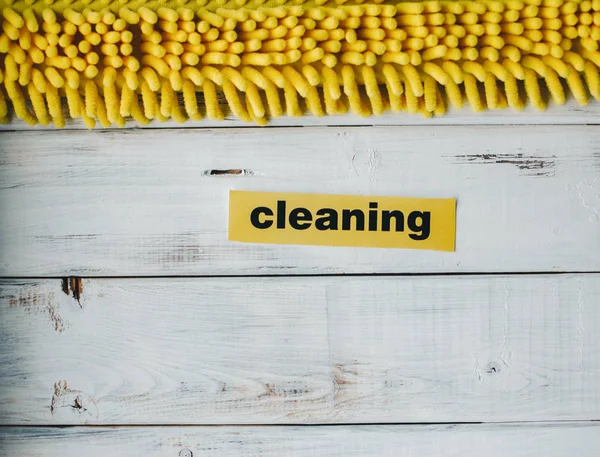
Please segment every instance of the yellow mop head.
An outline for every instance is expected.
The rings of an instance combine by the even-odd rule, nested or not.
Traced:
[[[600,51],[600,0],[505,0],[435,1],[395,3],[379,0],[214,0],[0,0],[2,19],[0,26],[0,121],[7,122],[11,113],[30,124],[65,126],[65,112],[72,118],[82,118],[87,125],[122,126],[128,116],[140,123],[171,118],[179,122],[206,116],[216,120],[224,117],[219,101],[224,97],[231,112],[240,119],[264,125],[269,117],[301,115],[306,110],[317,116],[352,112],[361,116],[378,115],[389,109],[426,115],[443,115],[448,103],[459,109],[465,98],[475,111],[509,107],[521,110],[527,102],[544,110],[546,92],[556,104],[564,103],[568,91],[583,105],[588,102],[588,94],[600,98]]]

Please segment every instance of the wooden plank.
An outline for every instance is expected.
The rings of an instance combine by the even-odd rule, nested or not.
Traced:
[[[546,457],[597,457],[600,446],[600,425],[596,423],[577,423],[555,424],[536,424],[422,425],[333,426],[317,427],[292,426],[288,427],[178,427],[95,428],[77,427],[64,429],[58,428],[0,428],[0,457],[28,456],[45,457],[121,457],[142,456],[146,457],[263,456],[301,457],[309,455],[316,457],[387,457],[408,456],[431,457],[527,457],[539,455]]]
[[[79,301],[63,292],[60,280],[3,280],[0,296],[0,424],[237,424],[527,421],[600,419],[600,274],[573,275],[357,277],[102,279],[84,280]]]
[[[2,133],[0,145],[0,276],[104,276],[365,273],[600,271],[600,127],[527,127],[437,127],[178,130]],[[227,241],[228,190],[233,189],[250,190],[458,198],[456,253],[379,249],[245,244]],[[212,170],[238,170],[242,173],[211,175]]]
[[[565,125],[591,125],[599,123],[600,103],[593,101],[584,107],[571,98],[562,106],[557,106],[550,103],[543,113],[530,106],[521,111],[506,109],[475,113],[468,107],[458,110],[450,109],[449,113],[441,117],[427,118],[417,115],[387,112],[380,116],[363,117],[350,114],[320,117],[316,117],[309,114],[299,117],[282,117],[269,120],[269,127],[314,126],[358,126],[371,125],[375,126],[436,125],[548,125],[556,124]],[[221,108],[227,114],[225,120],[217,121],[206,118],[199,121],[186,121],[183,125],[171,120],[164,122],[153,122],[145,127],[141,126],[132,120],[128,121],[125,128],[210,128],[231,127],[251,127],[255,125],[241,121],[230,113],[228,106],[222,103]],[[0,124],[0,131],[21,130],[55,130],[54,126],[31,126],[20,120],[16,119],[7,124]],[[81,120],[68,120],[66,128],[82,130],[88,129]],[[201,112],[205,112],[204,106],[200,105]],[[98,123],[96,130],[103,130]]]

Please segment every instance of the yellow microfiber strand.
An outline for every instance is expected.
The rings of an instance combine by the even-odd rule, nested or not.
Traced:
[[[522,109],[528,104],[543,111],[549,102],[564,104],[569,94],[582,105],[600,97],[600,0],[502,0],[389,2],[384,0],[99,0],[0,0],[0,122],[7,123],[12,115],[30,124],[65,126],[66,118],[81,119],[90,128],[97,124],[123,126],[129,117],[144,125],[153,120],[224,119],[223,105],[238,119],[264,126],[269,118],[283,115],[298,116],[308,112],[316,116],[343,114],[349,111],[361,116],[379,115],[388,110],[439,116],[450,106],[457,109],[468,103],[475,112],[487,109]]]

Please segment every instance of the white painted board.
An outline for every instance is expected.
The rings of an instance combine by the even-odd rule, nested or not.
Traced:
[[[550,103],[545,111],[541,112],[530,106],[521,111],[509,109],[495,110],[475,113],[467,106],[458,110],[451,108],[447,114],[439,117],[428,118],[412,114],[387,112],[380,116],[363,117],[351,114],[318,117],[308,114],[298,117],[290,117],[284,116],[269,120],[268,127],[313,126],[369,126],[438,125],[509,125],[513,124],[526,125],[591,125],[599,123],[600,103],[593,100],[587,105],[582,106],[571,97],[564,106],[558,106]],[[228,107],[222,99],[221,109],[226,115],[224,120],[217,121],[206,118],[199,121],[190,121],[180,124],[172,120],[165,122],[152,122],[146,126],[141,126],[133,120],[128,120],[125,128],[209,128],[232,127],[252,127],[256,124],[241,121],[230,113]],[[53,126],[33,126],[14,118],[9,124],[0,124],[0,131],[21,130],[56,130]],[[87,130],[87,126],[80,120],[69,120],[67,115],[67,129]],[[103,130],[102,126],[98,123],[95,130]],[[204,107],[200,105],[201,112],[205,113]]]
[[[63,292],[60,280],[2,280],[0,298],[0,425],[123,424],[276,424],[470,422],[600,420],[600,274],[505,276],[341,277],[85,279],[79,302]]]
[[[390,457],[407,456],[430,457],[527,457],[535,456],[554,457],[597,457],[600,446],[600,425],[596,423],[568,423],[563,424],[543,423],[537,424],[421,425],[334,426],[316,427],[183,427],[53,428],[0,428],[0,457],[106,457],[236,457],[240,456],[315,457]]]
[[[1,133],[0,142],[0,276],[115,276],[380,273],[600,271],[600,126],[564,126],[480,127],[401,127],[174,130]],[[420,197],[453,197],[457,199],[457,240],[455,253],[385,249],[244,244],[227,241],[228,193],[229,189]],[[245,170],[237,175],[211,175],[212,170]]]

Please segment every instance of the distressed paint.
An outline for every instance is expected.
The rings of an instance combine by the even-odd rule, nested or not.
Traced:
[[[6,276],[106,276],[389,273],[600,271],[598,155],[600,140],[600,126],[552,127],[427,127],[177,130],[118,131],[2,133],[0,145],[0,207],[4,216],[0,221],[0,274]],[[228,190],[246,190],[457,198],[457,236],[455,253],[420,252],[400,250],[237,244],[227,240]]]
[[[556,168],[556,156],[544,157],[545,156],[525,155],[520,152],[508,154],[480,154],[457,156],[459,161],[463,160],[467,163],[478,164],[508,164],[516,166],[525,176],[550,177],[554,176]]]
[[[378,277],[213,278],[84,279],[80,302],[63,292],[61,280],[4,280],[0,289],[0,340],[3,350],[0,378],[0,424],[260,424],[478,422],[557,420],[593,420],[600,419],[600,307],[596,306],[600,290],[600,274],[557,275]],[[61,316],[62,328],[57,330],[49,307]],[[28,306],[10,306],[25,301]]]
[[[565,108],[550,107],[547,113],[492,111],[482,116],[463,111],[432,120],[394,114],[368,119],[370,125],[423,125],[427,127],[381,128],[171,130],[172,123],[151,125],[164,130],[73,132],[7,132],[31,128],[15,122],[0,126],[0,215],[0,276],[54,276],[58,279],[3,279],[0,290],[0,457],[88,457],[309,456],[528,457],[534,455],[596,457],[600,446],[600,332],[600,275],[595,273],[473,276],[90,279],[77,276],[202,275],[474,272],[599,271],[600,126],[432,127],[457,124],[597,124],[599,105],[581,107],[569,102]],[[370,250],[245,246],[226,244],[226,193],[230,189],[458,197],[460,250],[453,256]],[[272,126],[364,125],[365,119],[352,116],[320,118],[274,119]],[[303,424],[298,426],[185,426],[177,424]],[[14,427],[8,425],[93,425],[97,427]],[[154,424],[158,426],[104,427],[100,424]],[[430,425],[419,422],[464,422],[491,423]],[[314,423],[335,424],[372,423],[368,425],[307,426]],[[217,127],[244,125],[229,118]],[[207,119],[184,127],[214,126]],[[415,422],[411,425],[376,425],[383,422]]]

